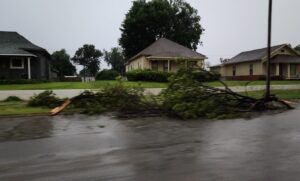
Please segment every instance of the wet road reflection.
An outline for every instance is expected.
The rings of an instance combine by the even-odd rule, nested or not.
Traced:
[[[191,121],[187,122],[162,118],[144,118],[128,120],[119,120],[106,116],[86,116],[82,115],[47,117],[21,118],[0,118],[0,180],[39,180],[56,180],[149,180],[297,180],[300,175],[298,171],[300,164],[300,109],[291,111],[276,115],[266,115],[250,120],[241,119],[216,121]]]

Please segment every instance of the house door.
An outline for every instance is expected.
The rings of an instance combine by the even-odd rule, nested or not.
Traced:
[[[295,64],[290,64],[290,77],[293,78],[297,78],[297,65]]]

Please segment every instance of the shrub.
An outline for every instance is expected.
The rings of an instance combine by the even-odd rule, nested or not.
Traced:
[[[155,71],[149,70],[132,70],[134,71],[127,72],[126,75],[128,80],[131,81],[142,81],[159,82],[168,82],[168,78],[172,75],[173,75],[172,73],[162,72]]]
[[[65,77],[61,80],[64,82],[82,82],[82,80],[80,76],[76,76],[70,77],[72,76],[68,77]]]
[[[23,100],[16,96],[11,96],[7,97],[4,101],[3,99],[3,102],[18,102],[23,101]]]
[[[107,70],[105,69],[103,70],[96,75],[96,80],[114,80],[120,75],[117,71],[113,70]]]
[[[49,91],[45,91],[37,95],[35,95],[32,97],[30,99],[28,103],[29,106],[33,107],[37,107],[42,106],[52,108],[59,106],[63,101],[57,97],[56,96],[53,92],[48,90]]]
[[[197,72],[193,72],[193,78],[200,82],[204,82],[215,81],[219,80],[221,77],[221,75],[217,73],[213,72],[195,71]]]
[[[15,84],[32,84],[45,83],[50,81],[42,80],[32,80],[24,79],[21,79],[17,80],[0,80],[0,85],[4,85]]]
[[[216,94],[213,92],[203,84],[195,78],[195,74],[188,70],[184,69],[178,71],[178,73],[171,77],[169,85],[167,89],[163,91],[161,95],[164,109],[172,115],[179,117],[183,119],[208,118],[225,118],[228,116],[237,115],[236,108],[241,108],[245,106],[238,103],[233,95],[220,93]],[[210,74],[206,72],[202,73]],[[210,76],[208,75],[202,75],[205,76]]]
[[[271,80],[284,80],[284,77],[282,76],[272,75],[271,78]],[[258,80],[266,80],[266,76],[264,75],[260,76],[259,76]]]
[[[87,91],[84,92],[80,95],[73,101],[76,108],[83,108],[85,113],[100,113],[106,110],[114,111],[135,110],[141,109],[145,107],[143,100],[144,96],[143,95],[143,89],[140,87],[128,87],[124,86],[122,81],[120,80],[118,84],[114,85],[108,85],[103,88],[97,92]]]

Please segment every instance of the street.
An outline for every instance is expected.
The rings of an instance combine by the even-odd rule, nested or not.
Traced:
[[[111,116],[93,116],[77,115],[50,117],[0,118],[0,180],[7,181],[53,181],[112,180],[161,181],[170,180],[174,181],[219,180],[242,181],[249,180],[299,180],[300,154],[300,111],[298,107],[297,109],[279,114],[270,114],[247,120],[242,119],[230,120],[202,121],[188,121],[174,120],[167,118],[138,118],[127,120],[119,120]]]

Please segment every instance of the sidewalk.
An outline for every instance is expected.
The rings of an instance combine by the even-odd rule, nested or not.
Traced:
[[[46,90],[3,90],[5,91],[0,91],[0,101],[5,99],[10,96],[16,96],[24,100],[28,100],[31,97],[44,91]],[[61,90],[51,90],[60,98],[70,98],[78,95],[86,90],[87,89],[63,89]],[[160,93],[162,89],[160,88],[153,88],[149,89],[145,89],[145,94],[154,94],[156,95]]]
[[[46,90],[6,90],[4,91],[0,91],[0,100],[3,100],[10,96],[16,96],[22,99],[27,100],[34,95],[42,92]],[[53,90],[53,91],[58,97],[63,98],[70,98],[75,96],[78,95],[84,91],[86,90],[82,89],[65,89],[63,90]],[[263,85],[259,85],[257,86],[240,86],[230,87],[233,91],[237,92],[256,91],[265,90],[265,86]],[[300,85],[273,85],[272,84],[271,89],[276,90],[295,90],[299,89],[300,91]],[[145,89],[145,94],[152,94],[156,95],[160,93],[162,89],[160,88],[149,88]],[[221,88],[223,87],[219,87],[217,88]]]

